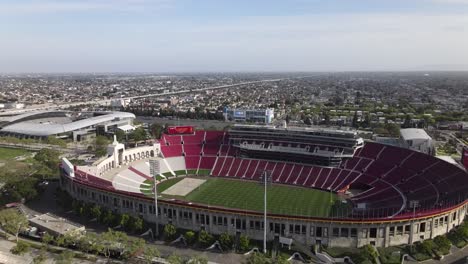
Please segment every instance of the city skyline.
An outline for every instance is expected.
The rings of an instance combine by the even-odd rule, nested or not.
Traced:
[[[468,70],[468,0],[359,1],[308,1],[298,0],[285,2],[275,1],[231,1],[227,2],[170,0],[152,1],[139,0],[55,1],[8,1],[0,2],[0,32],[5,38],[0,44],[0,72],[203,72],[244,71],[369,71]]]

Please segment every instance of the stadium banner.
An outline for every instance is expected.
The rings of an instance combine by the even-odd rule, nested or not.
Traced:
[[[464,147],[463,150],[462,158],[462,162],[466,169],[468,170],[468,147]]]
[[[192,126],[170,126],[172,127],[168,127],[167,132],[172,135],[175,134],[193,134],[194,132],[194,127]]]

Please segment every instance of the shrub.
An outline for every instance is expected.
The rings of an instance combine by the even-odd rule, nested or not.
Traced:
[[[250,247],[250,241],[249,237],[248,237],[245,235],[241,235],[239,239],[239,249],[242,251],[248,251]]]
[[[195,233],[192,231],[187,231],[184,235],[185,241],[186,239],[187,244],[191,245],[192,244],[195,242]]]
[[[183,259],[179,256],[173,253],[174,254],[170,255],[167,259],[167,262],[170,264],[182,264],[184,263]]]
[[[233,241],[232,236],[227,233],[222,233],[219,238],[219,241],[223,249],[227,250],[228,249],[232,249],[232,247]]]
[[[432,255],[432,252],[433,250],[436,246],[434,242],[434,241],[428,239],[428,240],[423,241],[422,243],[418,244],[417,249],[419,252],[430,256]]]
[[[20,240],[21,241],[18,241],[16,245],[12,248],[11,248],[10,252],[16,255],[22,255],[28,251],[30,247],[28,243],[25,242]]]
[[[163,231],[165,239],[168,240],[172,240],[175,236],[177,231],[176,230],[175,226],[171,224],[166,224],[164,227],[164,231]]]
[[[434,238],[434,242],[443,254],[448,254],[449,250],[450,250],[451,244],[450,240],[445,236],[438,236]]]
[[[198,238],[198,242],[203,246],[208,246],[212,244],[213,240],[213,236],[209,234],[209,233],[204,230],[201,230],[199,233]]]

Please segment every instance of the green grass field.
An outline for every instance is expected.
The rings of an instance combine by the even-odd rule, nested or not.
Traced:
[[[8,148],[4,148],[0,147],[0,160],[6,161],[7,160],[11,160],[19,156],[21,156],[30,153],[29,151],[21,149]]]
[[[340,198],[335,194],[323,191],[284,185],[279,185],[273,184],[268,187],[267,209],[269,213],[309,216],[324,217],[333,215],[335,211],[344,210],[349,206],[346,204],[342,204]],[[263,198],[264,190],[261,184],[254,182],[216,178],[208,178],[206,182],[185,197],[177,197],[178,199],[190,201],[195,203],[232,208],[256,211],[263,211]],[[184,178],[180,177],[161,182],[158,186],[158,192],[161,193],[168,188]]]

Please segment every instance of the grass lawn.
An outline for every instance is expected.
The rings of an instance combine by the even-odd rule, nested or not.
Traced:
[[[196,175],[197,169],[187,169],[187,175]]]
[[[198,174],[199,175],[205,176],[209,176],[211,171],[212,170],[206,169],[199,169]]]
[[[174,171],[175,175],[177,176],[186,175],[186,171],[184,170],[180,170],[178,171]]]
[[[29,151],[23,149],[5,148],[0,147],[0,160],[5,160],[3,161],[15,159],[13,158],[24,155],[30,153]]]
[[[157,187],[158,187],[158,194],[160,194],[167,189],[178,182],[180,181],[185,177],[176,177],[178,178],[173,178],[160,182]],[[140,185],[140,191],[144,194],[148,196],[153,196],[152,190],[154,183],[154,181],[152,180],[145,180],[144,183],[145,184]],[[147,185],[143,185],[146,184],[152,185],[149,188]]]
[[[233,208],[259,211],[263,211],[263,186],[258,183],[238,180],[234,180],[215,178],[209,178],[205,183],[182,199],[198,203]],[[337,195],[317,190],[281,185],[272,185],[268,187],[268,213],[301,215],[322,217],[329,216],[332,210],[332,203],[336,202],[341,203]]]
[[[215,178],[208,178],[205,183],[184,197],[177,197],[180,199],[202,204],[249,210],[258,211],[263,211],[263,186],[258,183],[246,181]],[[349,205],[342,205],[338,195],[322,191],[297,187],[281,185],[272,185],[268,187],[268,212],[272,213],[324,217],[331,216],[336,208],[337,203],[342,210]],[[178,177],[165,180],[158,184],[158,193],[160,194],[167,189],[181,180],[186,177]],[[152,196],[152,190],[144,190],[147,186],[142,185],[140,188],[145,195]],[[144,182],[153,185],[152,181],[148,180]]]

